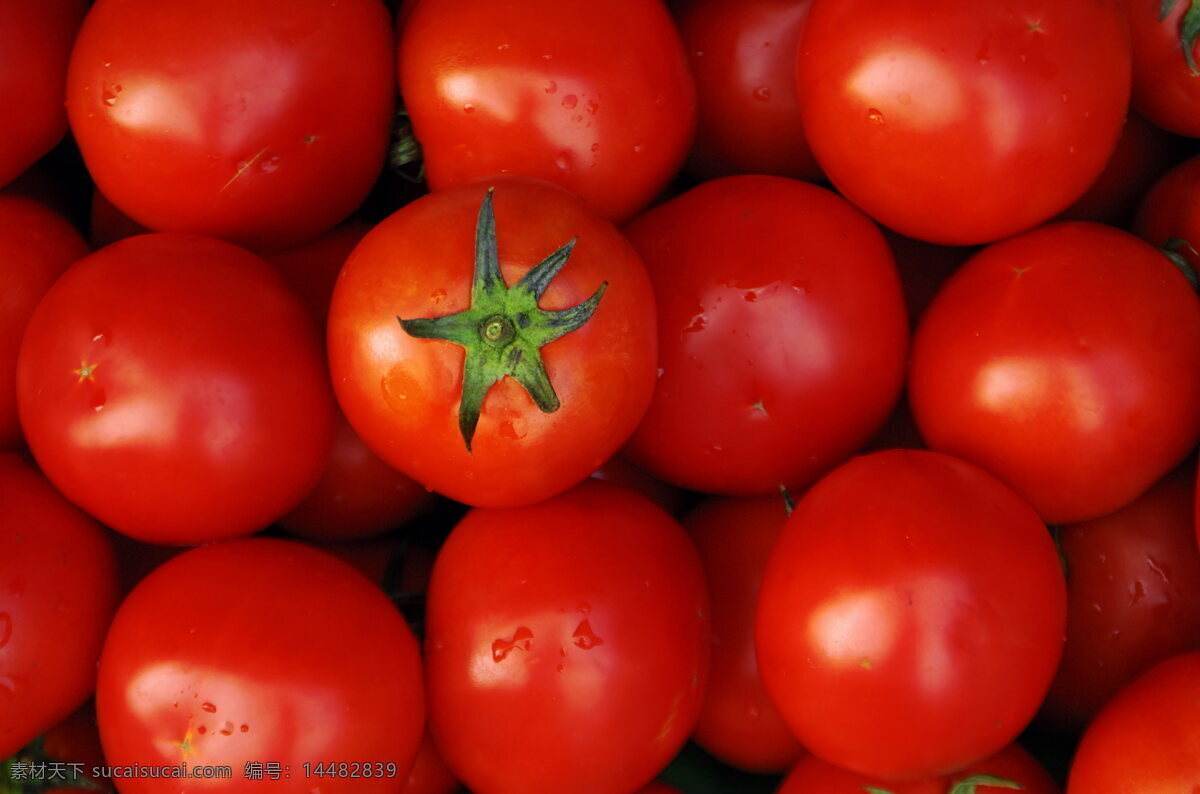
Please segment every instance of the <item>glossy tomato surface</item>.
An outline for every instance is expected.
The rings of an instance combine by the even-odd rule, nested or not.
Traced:
[[[1101,173],[1118,140],[1129,102],[1131,58],[1123,11],[1117,0],[1012,0],[984,4],[942,0],[906,0],[879,5],[868,0],[814,0],[802,34],[798,62],[798,88],[808,142],[829,179],[842,193],[882,223],[907,236],[947,244],[976,244],[1006,237],[1045,221],[1075,201]]]
[[[1200,136],[1200,82],[1197,77],[1195,33],[1187,34],[1188,29],[1195,25],[1196,9],[1192,3],[1178,0],[1124,0],[1132,40],[1133,68],[1132,99],[1133,106],[1155,124],[1170,131],[1189,136]]]
[[[986,468],[1027,498],[1048,523],[1065,523],[1092,519],[1128,504],[1183,460],[1200,434],[1200,301],[1182,274],[1160,252],[1131,234],[1097,224],[1051,224],[984,249],[956,272],[925,313],[915,335],[909,379],[909,397],[917,424],[929,447],[957,455]]]
[[[102,744],[109,764],[229,766],[233,776],[223,779],[187,779],[185,791],[236,791],[400,793],[421,739],[425,716],[419,647],[403,618],[378,587],[341,560],[296,542],[256,538],[206,545],[172,559],[147,577],[123,602],[107,638],[100,663],[97,708]],[[141,776],[119,781],[122,794],[155,794],[180,791],[181,781]],[[279,764],[276,777],[262,768],[266,763]]]
[[[423,0],[413,5],[398,46],[399,82],[404,104],[423,154],[425,180],[433,191],[508,174],[548,179],[581,196],[600,215],[620,224],[649,204],[676,174],[692,143],[696,115],[695,89],[676,27],[660,0],[526,0],[517,7],[481,0]]]
[[[639,216],[624,229],[644,259],[654,284],[658,304],[659,370],[653,401],[626,450],[632,460],[656,476],[684,487],[708,493],[756,495],[776,494],[781,485],[799,489],[852,454],[881,426],[897,400],[903,377],[909,329],[894,259],[878,228],[848,202],[825,188],[781,177],[748,175],[709,181]]]
[[[306,309],[267,262],[238,247],[210,238],[160,232],[122,240],[76,263],[42,299],[29,323],[18,360],[18,405],[27,443],[50,480],[70,499],[111,527],[150,542],[187,544],[250,534],[270,524],[294,506],[318,480],[329,451],[335,410],[318,334]]]
[[[328,326],[329,360],[338,401],[354,429],[381,458],[434,491],[472,505],[499,506],[529,504],[561,492],[590,475],[624,443],[644,413],[654,386],[656,341],[654,292],[639,255],[620,232],[562,189],[538,180],[510,179],[495,182],[494,200],[487,183],[435,192],[400,209],[368,234],[347,260],[334,291]],[[510,303],[476,319],[460,341],[477,349],[469,358],[462,343],[408,334],[401,321],[431,321],[483,306],[488,292],[475,288],[476,235],[484,204],[494,204],[494,238],[499,280],[487,289],[512,296],[526,288],[536,266],[560,249],[568,256],[535,302]],[[538,342],[566,315],[556,314],[598,300],[582,326],[537,348]],[[463,396],[471,384],[477,386],[476,423],[468,436],[463,424],[470,411]],[[558,407],[535,402],[530,387],[549,382]],[[524,381],[510,375],[485,376],[488,367],[513,366]],[[489,327],[505,329],[495,341],[486,339]],[[540,359],[545,379],[536,370]]]
[[[377,0],[230,0],[162,3],[155,0],[101,0],[91,8],[72,53],[67,84],[67,106],[71,127],[89,171],[104,195],[124,213],[153,230],[197,232],[226,239],[257,249],[283,248],[315,237],[345,218],[364,200],[383,167],[394,104],[393,38],[387,9]]]
[[[680,525],[644,497],[610,484],[590,480],[564,494],[527,508],[473,510],[455,527],[436,561],[429,590],[425,648],[432,733],[448,765],[471,790],[503,794],[529,791],[629,792],[650,781],[681,748],[697,718],[708,664],[708,600],[700,560]]]
[[[762,578],[756,622],[757,663],[768,693],[804,747],[822,759],[855,772],[886,779],[909,779],[948,773],[1000,751],[1026,727],[1045,694],[1059,660],[1066,617],[1066,588],[1053,541],[1033,509],[1010,489],[978,467],[937,452],[892,449],[855,458],[820,480],[800,501],[778,538]]]
[[[1152,245],[1172,252],[1183,259],[1194,270],[1200,267],[1200,157],[1193,156],[1175,165],[1160,176],[1142,197],[1137,208],[1133,231]]]

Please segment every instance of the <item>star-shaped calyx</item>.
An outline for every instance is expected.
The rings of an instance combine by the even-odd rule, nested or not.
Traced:
[[[538,307],[538,300],[569,259],[578,238],[574,238],[542,260],[510,288],[504,281],[500,271],[492,196],[494,190],[489,188],[479,211],[476,229],[474,274],[469,309],[435,318],[398,319],[404,331],[414,337],[449,341],[464,347],[465,354],[458,424],[469,453],[484,399],[491,386],[509,375],[522,385],[542,412],[556,411],[561,403],[546,372],[540,350],[545,345],[585,325],[592,316],[608,284],[604,281],[587,300],[564,310],[546,310]]]

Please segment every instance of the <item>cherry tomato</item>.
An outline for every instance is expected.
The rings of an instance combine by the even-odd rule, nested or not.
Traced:
[[[329,454],[334,408],[318,334],[305,308],[268,263],[236,246],[209,238],[163,233],[127,238],[77,262],[58,280],[35,309],[22,344],[17,373],[18,405],[26,440],[46,475],[67,497],[112,528],[150,542],[186,544],[245,535],[264,528],[296,505],[317,481]]]
[[[379,0],[223,0],[161,3],[156,0],[100,0],[92,6],[73,49],[67,80],[67,106],[71,127],[88,168],[101,191],[124,213],[152,230],[195,232],[223,238],[257,249],[284,248],[312,238],[334,226],[362,203],[383,168],[394,104],[393,41],[390,18]]]
[[[709,620],[704,574],[696,552],[680,525],[647,499],[611,484],[590,480],[563,494],[532,506],[509,509],[476,508],[453,529],[435,563],[428,596],[426,652],[431,732],[450,769],[472,790],[502,794],[533,791],[625,794],[652,780],[680,749],[696,721],[708,666]]]
[[[439,0],[415,3],[405,23],[398,49],[398,74],[405,107],[422,150],[426,181],[433,191],[510,174],[551,180],[584,198],[598,214],[620,224],[648,205],[676,174],[693,140],[696,113],[695,89],[677,29],[660,0],[524,0],[518,8],[484,0]]]
[[[1200,10],[1189,0],[1124,0],[1132,42],[1132,102],[1134,107],[1154,124],[1167,130],[1189,136],[1200,136],[1200,70],[1196,63],[1196,25],[1200,20]]]
[[[329,360],[338,401],[354,429],[381,458],[433,491],[472,505],[507,506],[532,503],[561,492],[589,476],[624,443],[644,413],[654,386],[656,339],[653,289],[640,258],[625,238],[578,199],[549,183],[513,178],[495,182],[494,196],[487,184],[434,192],[400,209],[368,234],[347,260],[334,291],[328,327]]]
[[[907,236],[947,244],[980,244],[1016,234],[1049,219],[1075,201],[1101,174],[1118,140],[1129,102],[1131,57],[1123,10],[1118,0],[1017,0],[1001,3],[965,3],[958,0],[903,0],[881,4],[866,0],[815,0],[803,29],[798,60],[798,91],[807,137],[819,164],[837,189],[880,222]]]
[[[1076,522],[1104,515],[1129,503],[1181,462],[1200,438],[1200,316],[1200,300],[1168,258],[1131,234],[1092,223],[1051,224],[986,248],[956,272],[926,312],[915,335],[909,379],[910,402],[919,428],[929,446],[982,465],[1028,499],[1048,523]]]
[[[777,708],[805,748],[826,761],[864,775],[896,780],[946,774],[1000,751],[1027,726],[1046,692],[1059,660],[1066,617],[1066,587],[1053,541],[1031,506],[994,477],[976,466],[937,452],[892,449],[855,458],[821,479],[799,502],[775,544],[763,575],[756,621],[756,650],[761,677]]]

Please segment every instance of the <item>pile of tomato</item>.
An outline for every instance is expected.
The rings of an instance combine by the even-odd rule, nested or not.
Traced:
[[[277,791],[311,794],[851,794],[962,794],[1008,790],[1097,794],[1200,791],[1200,535],[1195,451],[1200,442],[1200,70],[1195,61],[1200,5],[1179,0],[891,0],[402,0],[0,0],[0,620],[0,794],[87,789],[135,794]]]

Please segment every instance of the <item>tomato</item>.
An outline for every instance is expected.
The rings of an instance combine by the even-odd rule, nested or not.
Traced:
[[[1059,660],[1066,617],[1066,589],[1054,544],[1032,507],[990,474],[966,462],[934,451],[892,450],[857,457],[824,477],[803,496],[779,536],[763,573],[756,619],[756,647],[760,674],[770,696],[800,742],[816,756],[849,770],[884,779],[909,779],[948,773],[998,752],[1026,727],[1044,696]]]
[[[930,447],[965,458],[991,471],[1028,499],[1048,523],[1076,522],[1103,515],[1128,504],[1183,460],[1200,437],[1200,302],[1178,270],[1155,249],[1128,233],[1093,223],[1052,224],[991,246],[960,267],[926,312],[914,338],[908,393],[918,427]]]
[[[1141,199],[1133,227],[1134,232],[1156,247],[1167,250],[1180,257],[1194,270],[1200,269],[1200,206],[1200,156],[1194,156],[1176,165],[1161,176]]]
[[[454,188],[434,193],[406,205],[372,230],[347,259],[334,291],[328,326],[329,360],[338,402],[354,429],[377,455],[430,489],[467,504],[493,506],[527,505],[561,492],[589,476],[624,443],[644,413],[654,386],[656,340],[653,287],[635,250],[613,226],[592,213],[583,202],[550,183],[511,178],[487,185]]]
[[[436,560],[428,594],[425,652],[432,735],[448,766],[470,789],[498,794],[529,791],[625,794],[650,781],[680,749],[696,721],[707,670],[709,618],[704,575],[696,552],[680,525],[647,499],[611,484],[590,480],[567,492],[532,506],[509,509],[475,508],[455,527]]]
[[[688,0],[676,15],[697,88],[698,120],[696,139],[686,167],[689,172],[703,178],[745,173],[770,174],[817,181],[822,175],[804,136],[802,113],[796,98],[796,47],[812,0],[744,0],[732,3],[721,0]]]
[[[752,499],[708,498],[685,517],[684,523],[699,552],[704,565],[712,601],[712,647],[711,669],[700,715],[692,739],[711,754],[736,767],[760,773],[785,771],[803,752],[764,689],[758,669],[754,647],[754,618],[762,572],[775,540],[788,515],[784,499],[778,496]]]
[[[88,248],[78,231],[61,216],[34,200],[11,194],[0,194],[0,450],[16,450],[23,444],[16,399],[16,363],[22,335],[38,301],[70,264],[88,254]]]
[[[947,244],[976,244],[1007,237],[1046,221],[1076,200],[1099,177],[1119,138],[1129,101],[1131,57],[1123,10],[1117,0],[1016,0],[1000,3],[965,3],[958,0],[904,0],[881,5],[870,0],[815,0],[802,32],[798,61],[798,92],[807,138],[820,166],[838,190],[876,219],[906,236]]]
[[[1200,75],[1196,62],[1196,33],[1191,30],[1200,19],[1200,13],[1190,0],[1125,0],[1125,5],[1132,42],[1133,67],[1132,102],[1135,108],[1155,125],[1179,134],[1190,136],[1200,135],[1200,87],[1196,78]]]
[[[427,732],[423,737],[417,754],[404,786],[401,790],[402,794],[452,794],[460,790],[458,781],[446,766],[430,736]]]
[[[91,790],[108,793],[115,792],[111,780],[93,777],[105,764],[98,732],[94,703],[89,701],[43,734],[41,748],[49,763],[66,765],[61,779],[69,785],[59,788],[52,788],[45,794],[79,794],[79,786],[85,779],[94,786]],[[48,767],[47,778],[52,773]]]
[[[329,454],[334,408],[318,335],[307,311],[268,263],[236,246],[210,238],[163,233],[125,239],[82,259],[58,280],[35,309],[23,341],[17,370],[18,408],[28,444],[46,475],[68,498],[113,528],[150,542],[188,544],[249,534],[265,527],[291,509],[315,485]]]
[[[87,9],[86,0],[39,0],[39,2],[0,2],[0,93],[5,99],[5,122],[0,129],[0,187],[9,184],[55,146],[67,132],[67,120],[63,105],[68,57],[77,31]]]
[[[422,149],[426,182],[433,191],[508,174],[548,179],[581,196],[602,216],[620,224],[648,205],[676,174],[693,140],[696,114],[695,89],[676,27],[660,0],[524,0],[518,8],[484,0],[439,0],[416,3],[405,23],[398,50],[398,76],[404,104]]]
[[[106,640],[100,662],[96,702],[102,743],[109,765],[227,765],[233,776],[223,780],[188,779],[186,791],[374,792],[400,792],[421,739],[425,716],[419,647],[404,620],[378,588],[344,562],[296,542],[257,538],[201,546],[173,558],[148,576],[122,603]],[[123,794],[180,791],[181,782],[145,776],[118,781]],[[279,778],[254,779],[254,767],[279,763]],[[357,764],[358,776],[336,770],[338,763]]]
[[[1146,794],[1150,792],[1192,792],[1200,785],[1200,724],[1196,717],[1196,703],[1200,698],[1200,652],[1190,652],[1162,661],[1121,690],[1100,712],[1086,730],[1072,761],[1067,786],[1067,794]]]
[[[382,170],[394,107],[393,42],[390,17],[379,0],[229,0],[161,3],[156,0],[99,0],[88,13],[72,54],[67,79],[67,112],[87,168],[106,197],[132,219],[154,230],[194,232],[224,238],[256,249],[283,248],[313,238],[345,218],[361,204]]]
[[[91,694],[96,681],[96,661],[119,594],[115,555],[101,526],[66,501],[37,471],[14,454],[0,454],[0,759],[6,758],[80,707]]]
[[[835,193],[804,182],[769,176],[735,176],[707,182],[633,220],[624,230],[645,259],[658,299],[659,371],[653,402],[626,449],[632,461],[664,480],[701,492],[740,495],[774,495],[782,484],[797,490],[855,452],[884,422],[901,391],[908,335],[903,299],[893,257],[875,224]]]

